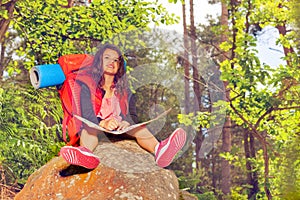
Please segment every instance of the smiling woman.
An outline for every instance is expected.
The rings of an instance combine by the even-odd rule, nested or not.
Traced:
[[[117,74],[118,70],[120,66],[120,61],[118,53],[115,51],[110,49],[106,49],[103,54],[103,67],[104,73],[106,76],[106,78],[110,78],[108,77],[114,78],[114,75]]]
[[[76,76],[78,84],[74,84],[72,91],[74,96],[73,109],[73,114],[78,115],[92,122],[109,131],[116,130],[123,130],[133,124],[138,124],[136,109],[135,98],[128,88],[127,79],[124,66],[124,59],[121,52],[117,46],[110,44],[104,44],[96,53],[91,67],[85,68]],[[166,167],[170,165],[176,155],[184,146],[186,139],[186,133],[182,128],[178,128],[167,138],[160,142],[158,141],[146,126],[140,126],[135,129],[129,130],[127,134],[136,139],[137,143],[144,149],[153,154],[154,154],[157,165],[161,167]],[[81,166],[89,169],[93,169],[97,167],[100,161],[99,159],[93,152],[99,143],[98,136],[106,132],[99,131],[79,122],[74,122],[79,124],[75,134],[76,141],[71,144],[74,146],[65,146],[60,150],[60,154],[69,164]]]
[[[15,76],[17,81],[5,80],[1,86],[1,90],[13,83],[14,87],[4,91],[10,93],[6,110],[1,110],[6,123],[0,123],[7,129],[1,129],[1,135],[5,138],[3,132],[7,133],[12,139],[8,141],[3,140],[1,148],[1,155],[4,159],[2,165],[6,164],[13,172],[19,185],[23,184],[30,173],[38,168],[57,153],[57,146],[61,145],[61,141],[57,142],[58,138],[49,139],[51,135],[56,135],[60,132],[59,128],[61,110],[61,106],[55,90],[47,89],[38,91],[24,90],[25,84],[29,81],[23,77],[27,69],[38,64],[57,63],[58,56],[76,53],[92,52],[99,41],[105,41],[115,33],[119,33],[125,30],[137,28],[144,28],[152,20],[149,16],[159,13],[164,21],[169,21],[171,16],[157,6],[156,2],[134,0],[130,1],[94,1],[89,6],[77,5],[71,8],[63,8],[60,3],[66,5],[68,1],[46,0],[36,0],[34,4],[29,0],[15,1],[2,1],[1,16],[5,24],[0,25],[0,40],[6,48],[1,58],[0,70],[2,75],[4,69]],[[16,140],[26,144],[26,149],[21,145],[15,144]],[[14,73],[20,66],[23,74]],[[0,104],[4,105],[3,99]],[[34,148],[29,150],[28,146]],[[10,17],[10,13],[15,15]],[[21,123],[16,124],[16,120]],[[34,141],[29,139],[34,137]]]

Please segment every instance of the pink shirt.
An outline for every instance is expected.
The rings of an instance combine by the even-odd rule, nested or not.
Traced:
[[[120,104],[118,99],[114,94],[112,97],[108,98],[103,98],[102,101],[101,107],[99,112],[97,115],[98,118],[99,116],[102,120],[106,119],[110,119],[114,118],[119,121],[121,122],[122,121],[122,117],[120,116],[121,112]]]

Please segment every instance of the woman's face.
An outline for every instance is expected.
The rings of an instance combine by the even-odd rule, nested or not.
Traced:
[[[120,64],[119,56],[117,52],[117,51],[110,49],[106,49],[103,54],[103,68],[104,74],[111,75],[115,75],[118,71]]]

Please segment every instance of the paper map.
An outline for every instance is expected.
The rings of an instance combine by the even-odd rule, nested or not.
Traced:
[[[167,115],[171,110],[171,108],[167,110],[160,114],[154,118],[148,121],[132,125],[122,130],[108,130],[86,119],[77,115],[74,115],[76,118],[83,122],[90,127],[104,132],[115,134],[122,134],[127,132],[136,128],[147,124],[159,119],[160,118]]]

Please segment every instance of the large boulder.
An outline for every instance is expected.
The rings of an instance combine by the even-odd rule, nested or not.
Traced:
[[[16,195],[15,200],[35,200],[39,199],[44,200],[50,199],[57,200],[114,200],[122,199],[135,200],[167,200],[179,199],[180,194],[177,177],[171,170],[160,168],[155,163],[154,156],[144,150],[133,140],[105,140],[99,144],[94,153],[99,156],[101,161],[100,165],[95,170],[89,170],[76,166],[70,166],[60,157],[55,157],[42,167],[30,176],[25,186],[20,193]]]

